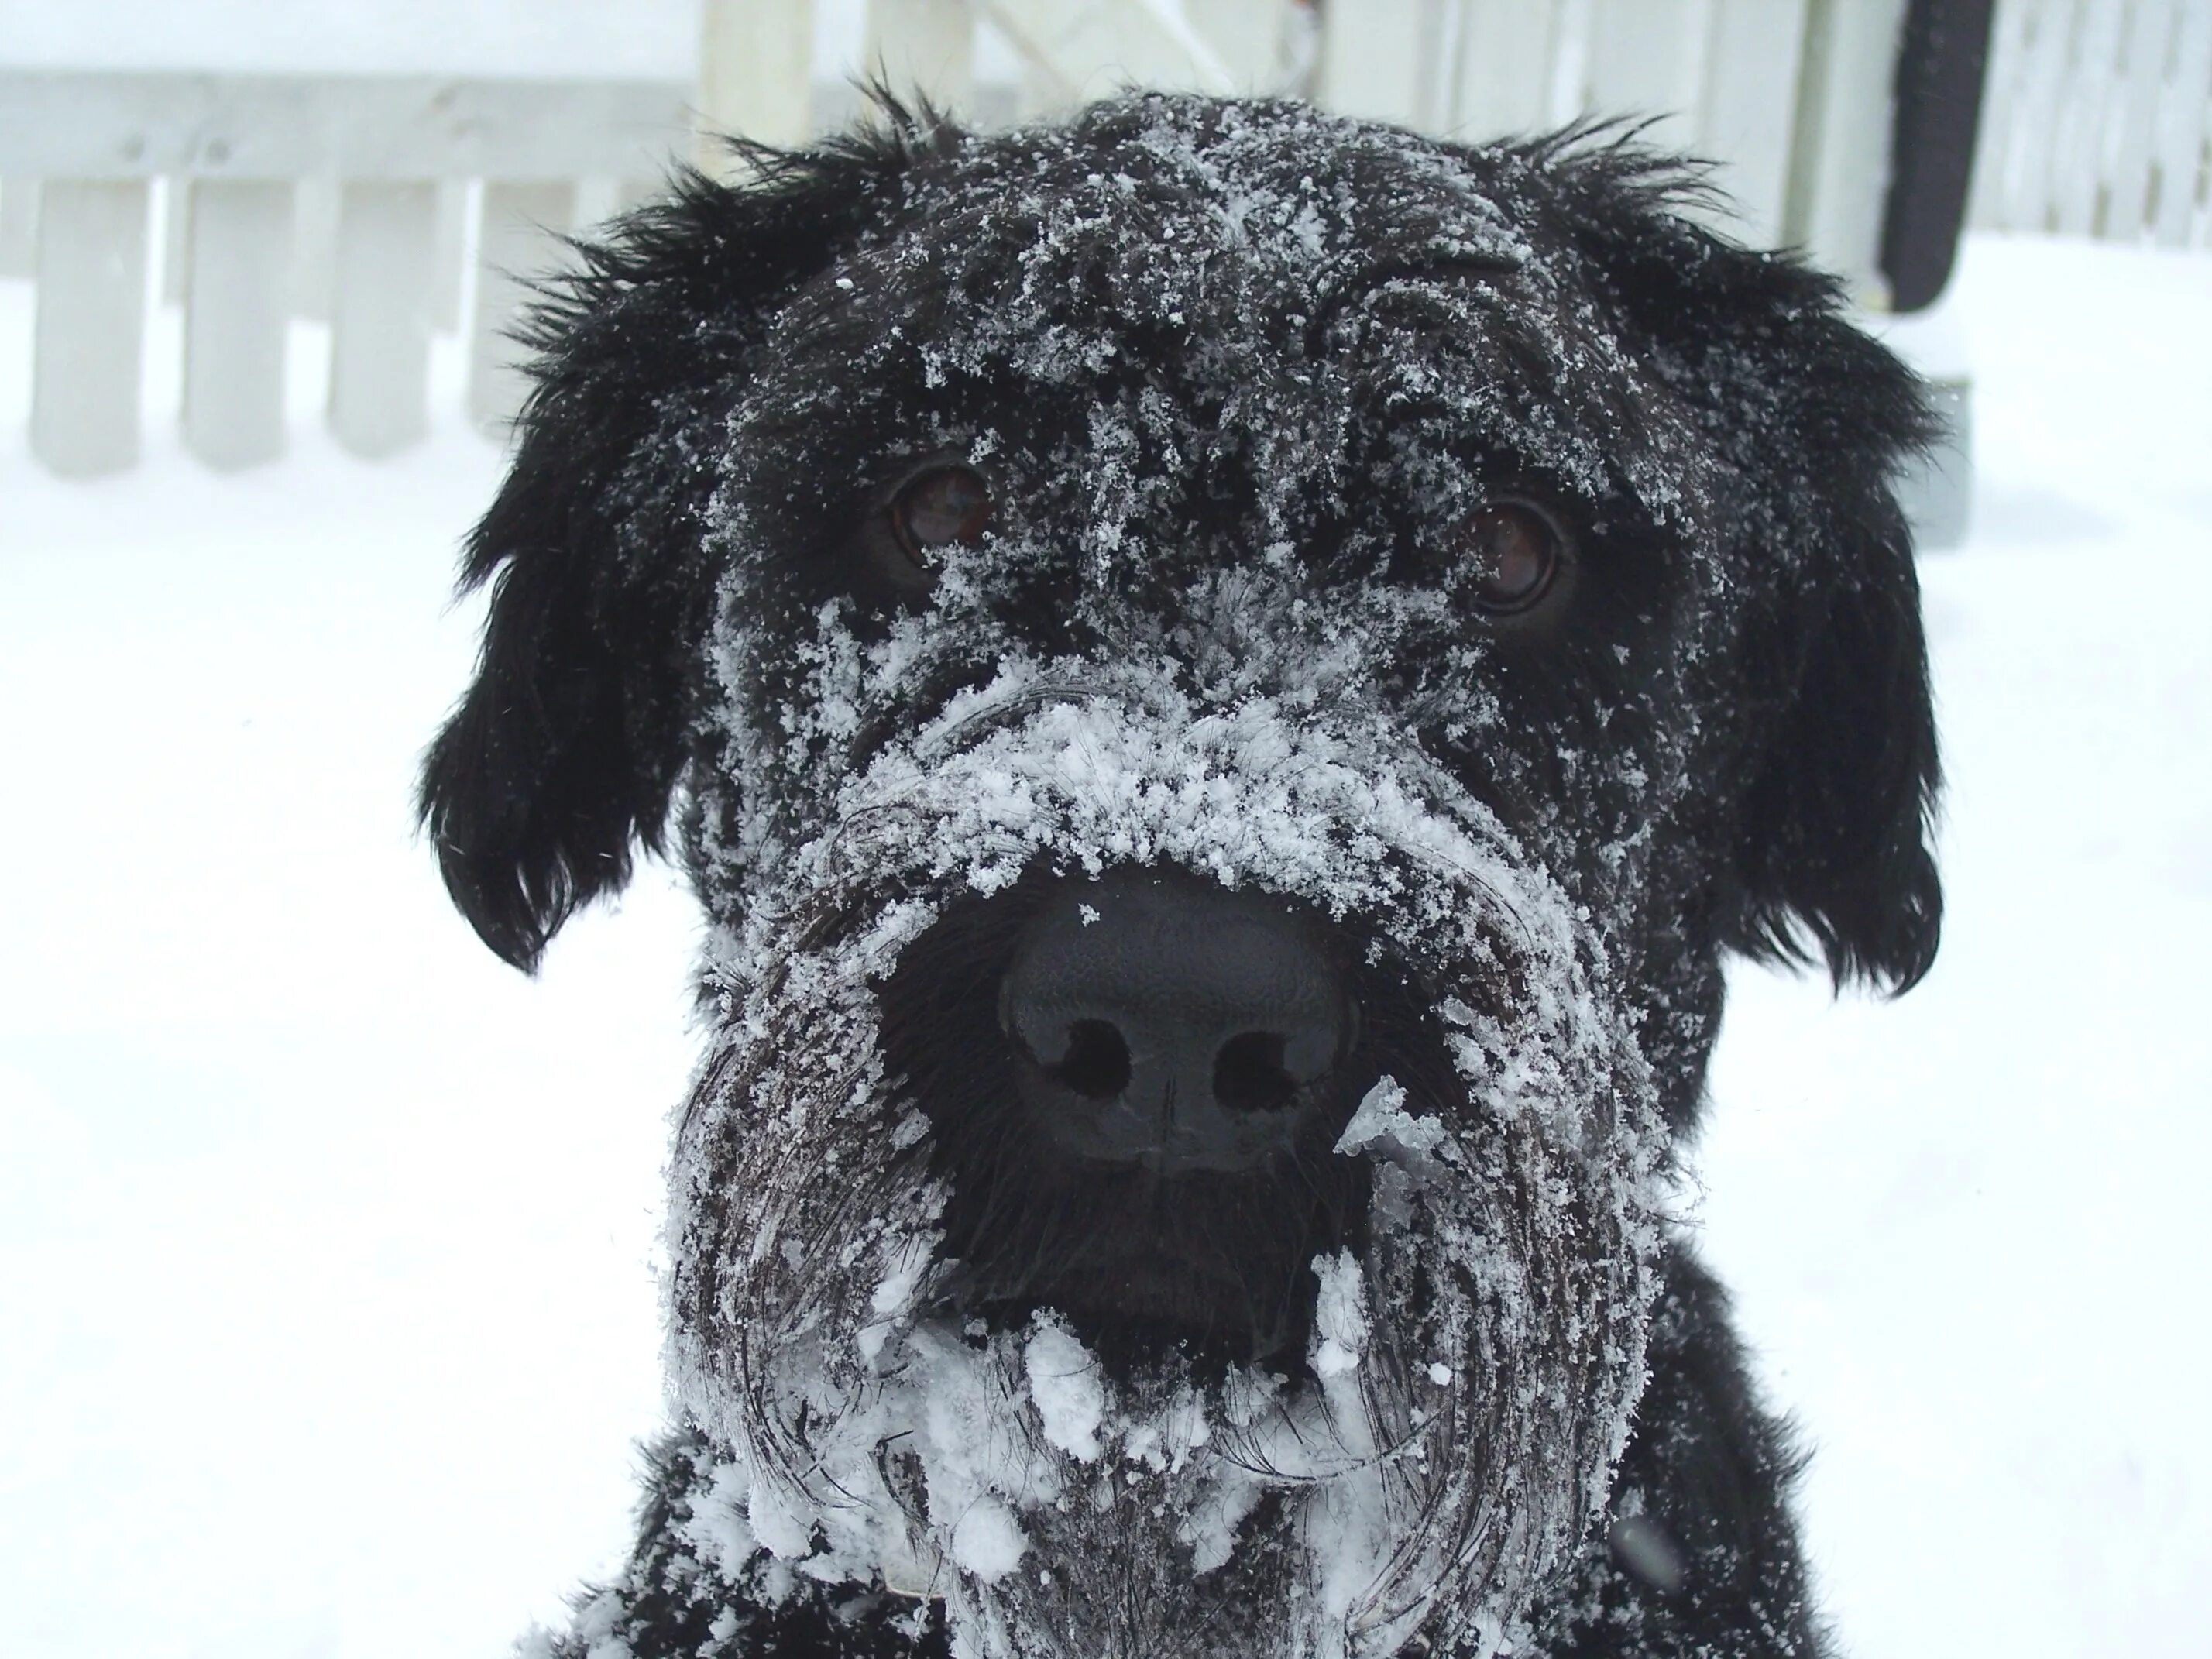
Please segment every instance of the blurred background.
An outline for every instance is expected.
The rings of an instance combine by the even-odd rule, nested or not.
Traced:
[[[568,929],[534,981],[499,967],[449,911],[408,813],[414,760],[470,670],[477,605],[449,601],[455,546],[495,487],[520,383],[505,330],[559,240],[651,194],[675,161],[726,164],[702,130],[791,143],[854,118],[856,78],[878,70],[988,126],[1047,116],[1128,83],[1286,94],[1471,140],[1618,112],[1718,163],[1729,234],[1808,250],[1929,378],[1951,423],[1948,447],[1903,486],[1916,519],[1951,785],[1942,845],[1951,913],[1936,972],[1904,1001],[1831,1000],[1825,982],[1738,973],[1687,1210],[1738,1302],[1768,1395],[1805,1428],[1808,1547],[1847,1655],[2198,1656],[2212,1560],[2204,1195],[2212,1175],[2212,0],[13,0],[0,14],[0,1653],[248,1659],[495,1653],[624,1549],[639,1440],[661,1422],[656,1267],[665,1115],[685,1085],[690,911],[664,869]]]

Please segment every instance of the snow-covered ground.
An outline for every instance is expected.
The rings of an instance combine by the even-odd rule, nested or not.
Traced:
[[[59,1659],[440,1659],[491,1654],[623,1547],[638,1437],[660,1413],[653,1266],[665,1114],[684,1081],[690,913],[662,872],[566,933],[536,982],[497,966],[448,910],[408,815],[414,757],[467,672],[475,609],[446,603],[453,546],[496,482],[498,454],[452,419],[404,459],[374,466],[337,454],[314,423],[319,333],[300,326],[293,455],[241,477],[198,469],[157,421],[139,471],[88,487],[47,478],[25,449],[28,295],[0,287],[0,1652]],[[2212,1565],[2205,1193],[2212,1185],[2212,259],[1988,240],[1971,244],[1954,299],[1978,372],[1979,465],[1972,544],[1923,564],[1952,785],[1943,849],[1952,908],[1943,958],[1904,1002],[1829,1001],[1823,983],[1739,975],[1702,1160],[1707,1249],[1735,1285],[1772,1396],[1798,1414],[1818,1455],[1806,1490],[1809,1542],[1847,1652],[1895,1659],[2198,1656]]]

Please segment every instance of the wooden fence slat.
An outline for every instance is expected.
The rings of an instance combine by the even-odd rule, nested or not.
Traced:
[[[0,276],[27,276],[35,268],[38,179],[19,175],[0,179]]]
[[[1454,130],[1474,140],[1534,133],[1551,125],[1550,91],[1561,25],[1560,8],[1555,0],[1462,0],[1455,62],[1446,106],[1446,117]]]
[[[1023,61],[1020,111],[1025,116],[1065,110],[1129,86],[1150,86],[1224,94],[1235,91],[1235,77],[1184,15],[1164,0],[976,0],[971,2]],[[1377,5],[1405,3],[1405,0],[1373,0]]]
[[[184,433],[187,447],[212,467],[240,468],[275,459],[283,449],[286,342],[293,245],[293,185],[289,180],[203,179],[193,182],[185,337]]]
[[[1359,0],[1356,5],[1339,2],[1323,11],[1316,97],[1330,109],[1345,114],[1411,123],[1420,116],[1421,49],[1428,21],[1423,0]]]
[[[354,453],[371,458],[386,456],[422,438],[427,430],[427,392],[430,335],[434,307],[438,191],[434,181],[409,183],[349,180],[343,189],[337,238],[329,419],[337,441]]]
[[[1753,245],[1771,246],[1781,239],[1795,100],[1807,24],[1805,0],[1717,0],[1711,22],[1694,149],[1699,154],[1726,160],[1718,180],[1737,207],[1737,223],[1729,228]]]
[[[1709,0],[1596,0],[1592,15],[1581,107],[1583,112],[1656,118],[1647,130],[1646,141],[1662,149],[1689,149],[1695,137],[1691,123],[1701,101],[1705,36],[1711,21]]]
[[[158,290],[162,304],[182,306],[189,283],[191,193],[190,179],[181,176],[162,179],[160,184],[163,201],[161,267]]]
[[[31,448],[46,466],[64,476],[88,477],[126,468],[137,461],[147,270],[149,187],[142,181],[47,179],[41,191],[37,253]]]
[[[434,252],[434,289],[432,316],[434,329],[447,334],[457,332],[461,325],[471,190],[467,179],[449,178],[440,180],[437,186],[435,245]]]
[[[2015,143],[2014,131],[2028,22],[2033,9],[2030,0],[2010,0],[1995,6],[1967,219],[1977,228],[2002,228],[2007,222],[2007,171]]]
[[[1291,0],[1183,0],[1183,9],[1193,27],[1227,70],[1237,92],[1267,95],[1282,91],[1285,52]]]
[[[800,144],[811,135],[812,0],[705,0],[702,9],[702,46],[696,105],[700,134],[694,159],[702,169],[720,176],[732,172],[732,160],[719,138],[732,133],[773,144]]]
[[[468,407],[471,418],[490,434],[504,440],[530,386],[521,367],[526,354],[508,337],[531,296],[530,281],[554,269],[564,253],[556,237],[573,228],[577,208],[574,185],[488,181],[483,187],[479,230],[477,290],[471,331]]]
[[[867,0],[863,61],[864,74],[881,76],[893,91],[905,96],[918,92],[942,108],[965,109],[973,92],[975,15],[965,0]]]
[[[1884,295],[1876,265],[1882,210],[1887,185],[1892,95],[1904,0],[1809,0],[1805,52],[1784,221],[1784,239],[1804,246],[1816,263],[1844,276],[1861,300],[1880,301]]]
[[[621,211],[620,194],[623,181],[602,173],[575,180],[571,228],[574,233],[586,236],[597,234],[605,224]]]
[[[2077,33],[2079,0],[2033,0],[2033,16],[2026,45],[2027,60],[2019,101],[2017,161],[2008,183],[2007,228],[2040,231],[2049,228],[2056,166],[2055,146],[2066,84],[2066,69]]]
[[[2153,148],[2159,97],[2175,22],[2170,0],[2135,0],[2129,7],[2116,92],[2109,113],[2112,126],[2097,233],[2108,239],[2131,241],[2140,239],[2149,208]]]
[[[337,177],[317,175],[295,180],[292,257],[288,278],[290,307],[295,316],[325,322],[331,319],[337,280],[338,243],[343,185]]]
[[[2212,0],[2198,0],[2185,11],[2161,106],[2157,143],[2158,202],[2154,233],[2158,246],[2174,248],[2190,245],[2193,227],[2212,203],[2212,180],[2206,177],[2205,146],[2212,128]]]
[[[2118,67],[2124,17],[2123,0],[2085,0],[2077,46],[2071,57],[2068,88],[2059,111],[2054,196],[2057,228],[2063,234],[2087,236],[2095,228],[2100,196],[2108,159],[2106,119],[2108,101]]]
[[[664,179],[617,178],[607,175],[598,175],[577,180],[574,203],[573,228],[579,234],[593,236],[602,234],[611,222],[661,195],[668,186]]]

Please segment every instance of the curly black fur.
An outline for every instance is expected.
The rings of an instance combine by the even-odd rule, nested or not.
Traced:
[[[988,664],[921,659],[898,705],[866,709],[833,750],[801,729],[743,799],[710,705],[738,682],[710,659],[737,602],[758,639],[800,642],[827,605],[878,643],[915,605],[852,550],[890,470],[994,410],[1046,538],[1097,507],[1052,495],[1086,464],[1089,409],[1155,398],[1182,409],[1197,438],[1133,463],[1173,499],[1114,510],[1174,542],[1177,566],[1125,573],[1115,602],[1176,626],[1176,576],[1250,556],[1262,527],[1297,542],[1302,590],[1325,609],[1359,582],[1447,586],[1406,459],[1443,420],[1415,388],[1357,382],[1363,422],[1331,427],[1308,370],[1325,355],[1353,363],[1382,330],[1436,375],[1501,387],[1498,432],[1452,437],[1468,471],[1573,501],[1586,546],[1572,600],[1550,624],[1462,649],[1445,623],[1411,624],[1381,691],[1413,744],[1504,822],[1603,930],[1667,1125],[1679,1141],[1694,1127],[1719,1015],[1723,955],[1825,963],[1834,977],[1905,990],[1929,970],[1942,905],[1929,843],[1937,760],[1911,544],[1889,481],[1930,430],[1917,384],[1842,317],[1837,284],[1787,256],[1744,250],[1679,214],[1700,176],[1605,130],[1466,149],[1280,106],[1138,97],[1098,106],[1063,127],[978,139],[885,99],[881,126],[797,153],[748,149],[742,185],[690,175],[582,252],[532,327],[539,364],[511,476],[468,545],[464,582],[494,586],[478,676],[426,758],[420,805],[455,902],[495,951],[528,969],[574,908],[622,886],[636,845],[660,851],[680,803],[686,856],[714,922],[737,931],[758,898],[726,850],[763,835],[804,839],[806,779],[865,761],[977,685]],[[1666,1249],[1642,1395],[1604,1522],[1516,1625],[1526,1650],[1565,1656],[1808,1656],[1826,1652],[1787,1507],[1797,1457],[1754,1395],[1722,1293],[1677,1239]],[[711,1559],[719,1443],[690,1426],[654,1453],[635,1557],[549,1649],[561,1656],[939,1656],[951,1650],[938,1603],[806,1577],[771,1556]],[[1273,135],[1281,170],[1346,224],[1370,211],[1398,244],[1316,254],[1301,291],[1252,279],[1209,313],[1204,283],[1239,282],[1240,234],[1222,230],[1170,307],[1146,247],[1190,234],[1190,161],[1228,133]],[[1016,912],[1002,907],[978,931],[942,930],[886,993],[884,1041],[896,1079],[961,1078],[1002,1153],[988,1019],[958,988],[996,974]],[[1127,188],[1021,298],[1037,333],[1111,328],[1113,351],[1048,386],[975,357],[954,374],[878,389],[890,339],[957,338],[1009,307],[1012,269],[1076,197],[1118,174]],[[946,1214],[963,1260],[1000,1251],[982,1299],[1019,1299],[1028,1265],[1102,1220],[1069,1193],[1007,1223],[1006,1191],[977,1179]],[[1038,654],[1109,659],[1122,645],[1075,578],[1044,558],[1007,574],[1000,623]],[[1243,1229],[1251,1255],[1290,1263],[1363,1239],[1364,1180],[1332,1174],[1324,1146],[1309,1175],[1313,1212]],[[1453,1086],[1422,1010],[1377,992],[1375,1072]],[[749,717],[763,731],[812,696],[799,654],[745,665]],[[1251,1352],[1303,1351],[1310,1302],[1255,1302]],[[1490,205],[1479,225],[1424,202],[1437,177]],[[1279,422],[1312,422],[1316,461],[1273,459]],[[1626,887],[1604,851],[1634,828],[1650,849]],[[1651,767],[1695,775],[1646,820]],[[973,1170],[993,1156],[946,1136],[939,1169]],[[1400,1650],[1461,1651],[1446,1620]],[[1470,731],[1462,697],[1473,675],[1492,716]],[[1556,452],[1499,434],[1557,432]]]

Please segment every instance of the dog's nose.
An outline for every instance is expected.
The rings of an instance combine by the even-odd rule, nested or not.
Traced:
[[[1333,1077],[1355,1039],[1356,1009],[1319,919],[1276,895],[1231,891],[1187,876],[1130,870],[1067,884],[1027,923],[1000,990],[1000,1024],[1013,1044],[1018,1089],[1043,1133],[1075,1157],[1173,1172],[1249,1170],[1292,1143],[1306,1118],[1334,1109]]]

